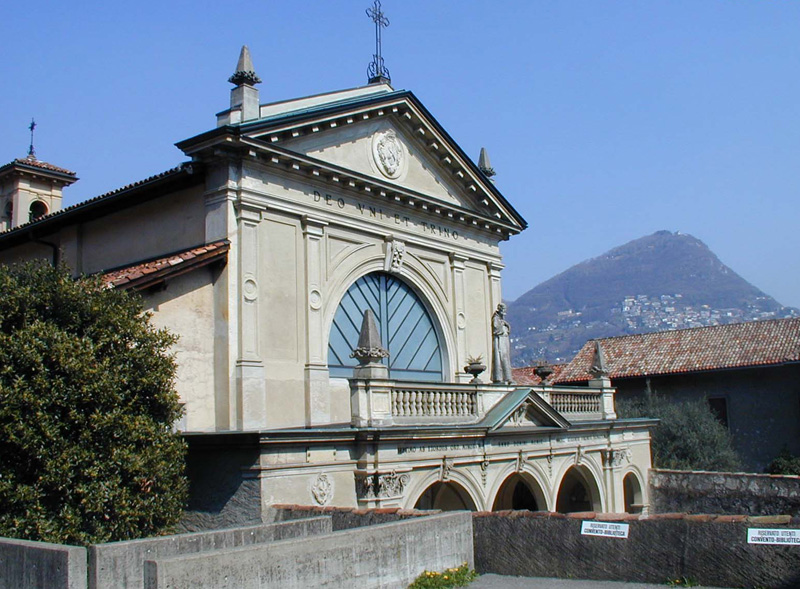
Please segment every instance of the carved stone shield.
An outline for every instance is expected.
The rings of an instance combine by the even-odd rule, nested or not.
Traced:
[[[402,145],[393,130],[390,130],[376,134],[373,138],[372,144],[373,158],[379,170],[388,178],[394,179],[400,176],[403,167],[405,156]]]

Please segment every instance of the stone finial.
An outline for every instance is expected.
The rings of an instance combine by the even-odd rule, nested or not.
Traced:
[[[608,377],[609,373],[606,366],[605,358],[600,341],[595,341],[595,348],[593,361],[589,371],[592,376],[600,378],[604,377]]]
[[[234,74],[229,78],[229,82],[238,86],[245,85],[255,85],[262,81],[256,74],[254,70],[248,46],[243,44]]]
[[[496,175],[495,170],[491,166],[488,154],[486,148],[482,147],[480,153],[478,166],[481,171],[486,176],[490,178]]]
[[[361,365],[375,363],[379,363],[381,359],[389,356],[389,352],[383,348],[378,328],[372,310],[366,310],[364,313],[357,347],[353,351],[350,356],[357,359]]]

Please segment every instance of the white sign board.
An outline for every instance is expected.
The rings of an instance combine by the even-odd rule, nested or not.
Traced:
[[[613,523],[593,521],[582,521],[581,534],[584,535],[609,537],[627,539],[629,531],[629,525],[622,523]]]
[[[785,529],[748,528],[747,533],[747,543],[752,544],[785,545],[795,545],[800,546],[800,529]]]

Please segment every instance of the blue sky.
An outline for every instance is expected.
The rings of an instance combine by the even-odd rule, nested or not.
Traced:
[[[384,55],[395,88],[411,89],[464,149],[476,159],[482,146],[488,148],[499,188],[530,223],[528,231],[504,244],[504,296],[510,300],[575,263],[662,228],[691,234],[703,240],[731,268],[785,305],[800,306],[800,33],[800,2],[781,0],[533,0],[522,2],[384,0],[383,8],[392,23],[384,33]],[[40,159],[75,170],[82,179],[65,193],[67,206],[166,169],[186,159],[172,144],[215,126],[215,113],[227,107],[231,75],[242,43],[251,46],[263,103],[364,84],[374,45],[373,25],[364,12],[372,0],[234,3],[142,0],[134,3],[66,2],[10,3],[0,20],[3,83],[0,95],[0,161],[26,155],[30,117],[37,119],[36,149]]]

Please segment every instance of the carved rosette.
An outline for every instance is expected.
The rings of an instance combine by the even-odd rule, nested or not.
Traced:
[[[378,473],[357,475],[357,496],[361,499],[383,499],[398,498],[403,496],[406,487],[410,480],[410,476],[406,473],[398,473],[392,471],[387,473]]]

